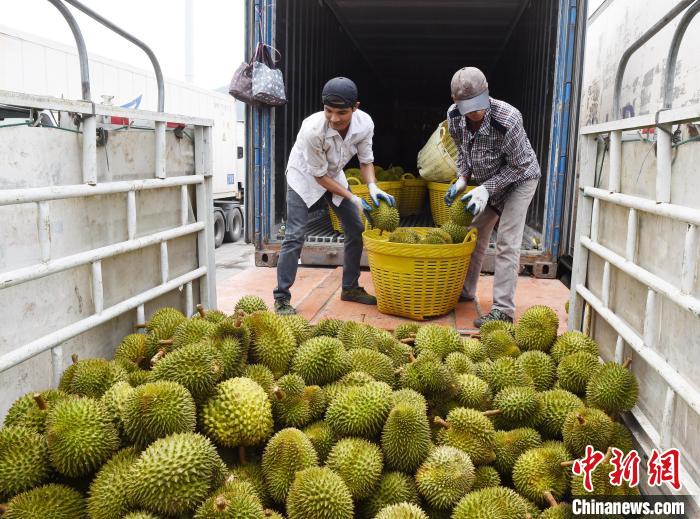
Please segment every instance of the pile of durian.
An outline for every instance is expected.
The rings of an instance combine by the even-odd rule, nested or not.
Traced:
[[[277,316],[256,296],[245,296],[237,303],[234,315],[202,309],[191,319],[171,307],[155,311],[142,332],[125,336],[111,360],[73,358],[57,388],[28,394],[14,402],[0,430],[0,507],[3,519],[51,518],[144,519],[179,517],[258,519],[293,519],[564,518],[573,516],[567,500],[584,493],[581,476],[572,475],[572,461],[582,456],[588,443],[607,456],[594,475],[594,495],[629,495],[637,490],[608,484],[611,446],[627,452],[633,448],[631,434],[619,420],[619,413],[633,408],[637,397],[637,381],[626,365],[599,362],[597,343],[579,332],[558,333],[556,312],[545,306],[530,307],[515,325],[493,320],[482,327],[480,339],[461,337],[455,329],[434,324],[402,324],[392,333],[359,322],[325,319],[312,326],[302,316]]]
[[[374,171],[376,180],[379,182],[398,181],[404,178],[416,178],[412,173],[406,173],[403,167],[399,166],[393,166],[385,169],[379,165],[374,165]],[[354,178],[358,180],[360,184],[364,182],[362,178],[360,168],[347,168],[344,172],[347,179]]]

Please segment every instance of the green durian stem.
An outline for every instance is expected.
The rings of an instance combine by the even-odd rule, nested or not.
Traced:
[[[222,512],[227,510],[229,505],[229,503],[224,496],[220,495],[215,500],[215,504],[217,511]]]
[[[545,491],[543,494],[545,498],[552,508],[558,506],[558,503],[550,491]]]
[[[395,375],[401,375],[403,373],[404,369],[403,367],[398,367],[394,372]]]
[[[242,323],[245,313],[241,310],[240,310],[236,312],[236,316],[235,323],[234,323],[236,327],[240,327]]]
[[[408,352],[408,358],[410,363],[412,363],[416,362],[416,358],[413,354],[412,352]]]
[[[560,463],[560,465],[562,468],[566,468],[574,465],[575,461],[576,460],[568,460],[570,461],[565,461]]]
[[[79,358],[78,359],[78,354],[74,353],[71,356],[72,363],[75,364],[78,362]]]
[[[157,353],[153,356],[150,362],[151,366],[155,365],[165,354],[165,350],[163,349],[159,349]]]
[[[498,409],[494,409],[496,410],[491,410],[485,411],[483,412],[484,416],[488,416],[486,417],[498,415],[502,413],[502,410]]]
[[[173,339],[167,339],[163,340],[159,340],[158,343],[160,345],[171,345],[175,342],[174,341]]]
[[[205,317],[206,315],[206,313],[202,304],[198,304],[197,303],[196,308],[201,317]]]
[[[285,393],[279,387],[275,387],[273,390],[273,392],[278,401],[284,399],[285,395]]]
[[[400,340],[401,343],[411,345],[415,344],[415,337],[409,337]]]
[[[137,329],[142,329],[147,327],[147,324],[145,323],[138,323],[134,325],[134,329],[139,330]]]
[[[580,425],[585,425],[586,421],[584,417],[579,413],[577,413],[576,416],[576,418]]]
[[[7,511],[8,507],[6,504],[0,504],[0,515],[4,514]]]
[[[249,462],[247,460],[245,447],[241,445],[240,447],[239,445],[239,461],[241,465],[245,465]]]
[[[627,357],[622,365],[623,368],[628,369],[632,361],[632,359],[631,357]]]
[[[47,409],[47,405],[40,393],[34,393],[33,397],[39,408],[42,411]]]
[[[439,416],[435,416],[433,420],[434,423],[444,428],[449,428],[450,426],[451,425],[440,417]]]
[[[608,463],[610,459],[612,456],[612,446],[611,446],[607,448],[606,454],[601,463],[603,464]]]

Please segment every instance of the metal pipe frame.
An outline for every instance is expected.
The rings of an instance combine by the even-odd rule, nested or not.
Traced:
[[[87,50],[83,36],[79,26],[69,9],[59,0],[48,0],[51,4],[55,6],[62,15],[68,24],[75,39],[78,52],[81,80],[81,85],[82,99],[86,101],[91,101],[91,93],[89,73],[89,66]]]
[[[694,4],[690,6],[684,14],[675,30],[673,38],[666,61],[665,78],[663,90],[663,108],[671,108],[673,101],[673,88],[675,80],[675,74],[677,57],[681,42],[691,21],[700,11],[700,0],[696,0]]]
[[[150,60],[153,66],[157,82],[158,94],[158,112],[164,112],[164,83],[161,68],[157,58],[151,49],[143,42],[92,10],[77,0],[63,0],[69,4],[76,8],[137,46],[145,52]],[[58,2],[61,0],[48,0],[52,2]]]

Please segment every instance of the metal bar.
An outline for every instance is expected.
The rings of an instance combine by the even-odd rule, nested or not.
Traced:
[[[590,237],[592,241],[597,242],[599,241],[599,234],[600,212],[600,202],[597,198],[593,200],[593,204],[591,220],[591,224]]]
[[[0,357],[0,372],[4,372],[10,368],[19,364],[74,337],[110,320],[143,304],[176,289],[180,286],[193,280],[206,275],[206,267],[200,267],[166,283],[150,289],[106,309],[99,313],[71,324],[12,351]]]
[[[83,36],[79,26],[69,9],[59,0],[49,0],[49,2],[57,8],[67,22],[75,39],[78,52],[80,71],[82,100],[91,101],[91,94],[89,72],[89,67],[88,54]]]
[[[627,235],[626,240],[625,259],[631,262],[635,262],[637,246],[638,226],[638,219],[637,210],[633,208],[630,208],[628,216]]]
[[[697,266],[698,256],[698,233],[696,225],[688,225],[685,241],[681,278],[681,292],[688,295],[693,289],[695,282],[695,274]]]
[[[680,205],[664,203],[656,203],[655,201],[635,196],[618,193],[611,193],[605,190],[592,187],[586,187],[584,191],[585,197],[591,197],[648,213],[695,225],[700,225],[700,210]]]
[[[681,12],[689,6],[694,0],[682,0],[676,5],[663,17],[638,38],[633,44],[628,47],[622,55],[619,61],[615,79],[613,99],[613,117],[617,118],[621,116],[620,111],[620,97],[623,77],[628,62],[633,53],[664,27]]]
[[[128,239],[131,240],[135,238],[136,234],[136,227],[137,223],[136,214],[136,208],[135,191],[129,191],[127,194],[127,223]]]
[[[145,315],[145,304],[141,304],[137,306],[137,315],[136,320],[137,324],[144,323],[146,322]],[[142,329],[141,332],[145,334],[145,330]]]
[[[621,164],[622,160],[621,131],[614,131],[610,133],[610,144],[609,148],[610,158],[610,164],[608,184],[608,190],[614,192],[619,192],[621,185]]]
[[[618,335],[614,352],[614,359],[616,363],[623,364],[624,348],[624,341],[622,337]]]
[[[187,317],[191,316],[194,312],[193,297],[193,289],[192,284],[193,283],[189,282],[185,284],[185,311]]]
[[[51,349],[51,356],[52,378],[52,388],[57,388],[59,384],[63,369],[63,349],[61,345],[58,345]]]
[[[166,170],[166,122],[157,121],[155,124],[155,177],[161,179],[165,179],[167,175]]]
[[[96,123],[96,117],[89,115],[85,115],[83,119],[82,142],[82,163],[83,183],[92,186],[97,185],[97,162]]]
[[[666,61],[665,78],[663,89],[663,108],[671,108],[673,100],[673,90],[675,78],[675,74],[677,57],[681,42],[689,25],[692,20],[700,11],[700,2],[696,1],[684,14],[675,29],[673,38]]]
[[[196,126],[195,131],[195,173],[204,175],[204,182],[196,186],[196,213],[197,221],[205,224],[204,228],[198,235],[198,245],[199,265],[208,265],[208,275],[200,281],[200,302],[208,308],[216,308],[216,293],[214,243],[213,218],[213,213],[211,205],[212,195],[212,151],[211,128]]]
[[[163,179],[151,179],[103,183],[93,187],[81,185],[53,186],[36,188],[0,190],[0,206],[54,200],[120,193],[143,190],[173,187],[202,183],[204,178],[202,175],[188,175]]]
[[[610,275],[610,263],[606,261],[604,264],[603,278],[602,283],[602,299],[604,307],[609,307],[610,297],[611,284]]]
[[[643,339],[645,344],[652,348],[656,346],[658,337],[659,311],[657,303],[657,295],[652,288],[648,289],[643,328]]]
[[[669,385],[696,413],[700,413],[700,393],[663,358],[656,352],[645,345],[641,337],[624,321],[612,311],[604,307],[599,299],[583,285],[576,285],[576,290],[591,306],[635,351],[648,365],[652,369],[658,373]]]
[[[47,201],[38,202],[38,212],[37,221],[38,235],[41,252],[41,258],[43,262],[48,262],[51,257],[51,241],[50,218],[50,212],[49,205]]]
[[[676,394],[671,387],[667,388],[661,423],[659,434],[659,445],[662,450],[667,450],[672,446],[673,430],[673,426],[675,414],[675,398]]]
[[[206,193],[203,184],[196,185],[196,212],[197,222],[203,226],[197,236],[197,241],[198,263],[205,266],[208,262],[207,253],[208,249],[207,228],[206,224],[207,222],[206,213],[210,210],[206,206]],[[200,298],[200,303],[204,305],[208,308],[208,279],[201,279],[199,283]]]
[[[683,308],[691,312],[696,316],[700,316],[700,299],[694,297],[683,293],[679,288],[635,264],[631,263],[612,251],[586,237],[581,237],[580,241],[582,246],[609,262],[614,266],[648,287],[653,291],[663,295]]]
[[[665,124],[672,123],[677,124],[695,121],[700,117],[700,104],[692,105],[661,111],[656,114],[649,114],[631,118],[621,119],[599,124],[586,126],[580,129],[579,134],[584,135],[600,134],[618,130],[622,131],[653,127],[659,124]]]
[[[134,44],[142,49],[148,56],[153,66],[157,82],[158,96],[158,112],[164,112],[164,83],[161,68],[156,56],[150,48],[141,41],[89,8],[76,0],[64,0],[69,4],[73,6],[100,23]]]
[[[189,201],[188,190],[187,186],[181,186],[180,217],[180,224],[183,226],[188,223],[189,215]]]
[[[95,314],[100,314],[104,308],[104,298],[102,274],[102,266],[100,260],[92,262],[92,288],[93,302],[95,310]]]
[[[161,283],[167,283],[169,276],[169,269],[168,246],[167,241],[162,241],[160,244],[160,250],[161,272]]]
[[[671,125],[659,125],[656,134],[657,138],[656,147],[656,151],[657,155],[656,160],[657,167],[656,184],[656,203],[670,203],[671,193],[672,157],[672,152]]]
[[[64,257],[44,263],[32,265],[11,271],[0,273],[0,290],[29,281],[34,280],[69,269],[81,266],[110,257],[144,248],[168,240],[203,231],[204,223],[200,222],[140,237],[136,239],[112,244],[99,248]]]

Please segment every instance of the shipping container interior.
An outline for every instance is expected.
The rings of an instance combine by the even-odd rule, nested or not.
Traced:
[[[451,101],[449,86],[453,73],[462,66],[477,66],[487,74],[491,96],[511,103],[522,112],[526,131],[540,162],[542,178],[528,215],[525,248],[532,248],[544,226],[546,203],[546,187],[557,38],[558,0],[498,0],[297,0],[266,3],[274,21],[273,44],[281,53],[280,67],[283,71],[287,88],[288,104],[273,111],[272,198],[272,239],[281,237],[280,228],[285,218],[286,162],[303,118],[321,109],[320,92],[326,79],[340,75],[352,78],[359,87],[361,108],[371,115],[375,123],[374,151],[376,164],[385,167],[398,165],[411,172],[416,172],[416,155],[440,122],[444,120]],[[334,233],[323,208],[309,229],[307,241],[342,242],[342,236]],[[423,218],[411,219],[403,224],[433,224],[427,210]],[[347,167],[358,166],[355,158]]]

